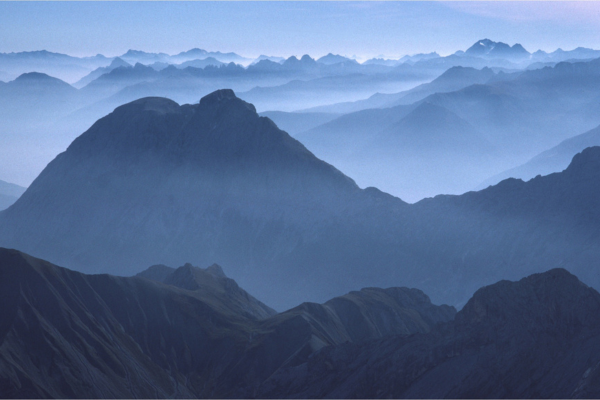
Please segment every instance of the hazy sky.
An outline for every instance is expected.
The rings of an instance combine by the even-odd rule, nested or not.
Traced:
[[[232,51],[248,56],[263,54],[283,56],[309,54],[317,57],[330,52],[351,56],[371,57],[381,54],[391,56],[436,51],[444,55],[468,47],[478,39],[487,38],[512,44],[518,42],[531,52],[540,48],[551,52],[557,48],[570,49],[580,46],[600,48],[600,2],[594,2],[376,2],[56,2],[0,2],[0,52],[28,51],[44,49],[76,55],[90,55],[101,53],[109,56],[120,55],[130,48],[148,51],[174,53],[196,47],[209,50]]]

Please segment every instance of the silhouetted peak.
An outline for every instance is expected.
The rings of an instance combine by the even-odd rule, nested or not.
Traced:
[[[566,171],[567,173],[582,176],[600,173],[600,146],[587,147],[581,152],[575,155],[572,160]]]
[[[304,54],[300,60],[300,61],[306,63],[312,63],[316,61],[307,54]]]
[[[206,267],[206,272],[207,272],[216,277],[222,278],[226,278],[226,276],[221,266],[215,263],[216,264],[213,264],[207,268]]]
[[[220,103],[224,103],[237,98],[233,90],[229,89],[220,89],[209,94],[201,98],[200,103],[201,105],[210,104]]]
[[[558,325],[565,326],[569,329],[576,329],[581,326],[591,324],[599,325],[599,321],[589,321],[589,315],[597,315],[600,311],[600,294],[584,284],[575,276],[564,269],[558,268],[542,273],[534,274],[515,282],[505,280],[479,289],[456,316],[456,321],[459,328],[471,328],[483,326],[486,334],[495,335],[504,330],[513,330],[552,329]]]
[[[235,94],[233,90],[229,89],[220,89],[205,96],[201,98],[200,103],[199,102],[201,108],[220,108],[225,106],[228,107],[242,107],[256,114],[256,108],[251,104],[244,101],[238,98]]]

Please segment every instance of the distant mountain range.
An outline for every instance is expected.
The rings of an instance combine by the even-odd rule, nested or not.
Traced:
[[[341,296],[322,304],[306,303],[277,315],[227,278],[218,265],[203,269],[188,265],[175,269],[157,265],[136,277],[126,278],[107,275],[87,275],[65,269],[14,250],[0,249],[0,287],[4,304],[0,311],[0,390],[6,398],[134,398],[208,397],[213,398],[367,398],[384,397],[437,398],[456,397],[505,398],[598,398],[600,318],[600,295],[563,269],[556,269],[514,282],[504,281],[479,289],[460,312],[449,306],[435,306],[421,290],[404,288],[368,288]]]
[[[19,249],[85,272],[109,272],[122,275],[133,274],[150,264],[182,265],[185,261],[201,265],[220,264],[262,301],[280,310],[303,300],[323,301],[359,286],[407,285],[423,288],[434,296],[434,301],[460,305],[481,285],[561,266],[568,268],[590,284],[600,288],[597,271],[590,262],[597,254],[597,209],[600,148],[590,148],[577,155],[565,172],[524,182],[509,179],[483,191],[459,196],[440,196],[411,205],[371,187],[361,191],[349,177],[317,158],[268,119],[257,115],[253,106],[237,98],[230,90],[221,90],[204,97],[199,104],[181,106],[167,99],[147,98],[119,107],[74,141],[67,151],[55,158],[13,206],[0,214],[0,245]],[[464,124],[458,116],[436,106],[424,104],[415,109],[407,108],[400,132],[410,132],[412,118],[423,112],[431,123],[431,112],[440,112],[451,123]],[[408,135],[404,140],[419,142],[430,138]],[[450,136],[442,140],[455,141],[461,139]],[[477,143],[469,138],[467,146]]]
[[[494,183],[512,175],[500,175],[497,180],[485,181],[490,177],[526,162],[534,156],[566,139],[600,125],[598,93],[600,86],[598,60],[585,62],[559,63],[555,66],[510,74],[459,67],[452,68],[431,82],[407,91],[388,95],[379,94],[362,101],[308,109],[307,112],[341,113],[357,110],[304,132],[297,133],[296,137],[320,158],[334,165],[354,178],[361,187],[374,186],[412,202],[441,193],[459,194],[474,188],[483,181]],[[419,148],[401,147],[390,139],[397,131],[393,126],[406,117],[404,110],[413,109],[424,102],[440,107],[462,119],[493,146],[493,153],[461,151],[459,147],[449,147],[444,155],[450,157],[455,150],[455,157],[450,159],[427,155],[432,146],[428,145]],[[473,137],[469,131],[457,126],[445,125],[442,114],[422,115],[423,119],[419,122],[422,126],[435,126],[436,137]],[[469,160],[486,155],[493,155],[482,162],[475,169]],[[370,151],[375,146],[389,154],[380,158]],[[576,152],[572,152],[563,158],[563,169]],[[383,114],[390,115],[381,119],[368,117]],[[376,112],[367,110],[374,107],[387,111]],[[404,152],[414,154],[414,160]],[[425,135],[434,135],[431,129]]]
[[[526,163],[518,167],[513,168],[486,180],[486,181],[479,185],[480,189],[497,183],[508,178],[517,178],[527,181],[539,175],[547,175],[556,172],[560,172],[567,168],[573,156],[588,147],[596,146],[600,146],[600,126],[589,131],[565,140],[556,146],[539,154]]]

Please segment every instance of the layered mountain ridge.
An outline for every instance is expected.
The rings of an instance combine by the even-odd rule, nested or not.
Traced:
[[[199,104],[181,106],[165,98],[145,98],[123,106],[97,122],[42,172],[17,203],[0,215],[0,245],[16,248],[81,271],[133,275],[150,264],[182,265],[188,261],[195,265],[221,264],[235,280],[255,294],[259,300],[281,310],[307,300],[322,302],[360,286],[411,286],[426,289],[434,301],[461,306],[478,287],[502,279],[514,279],[552,267],[567,267],[592,286],[600,287],[593,261],[598,253],[596,216],[598,147],[584,151],[565,172],[524,182],[509,180],[482,191],[458,196],[440,196],[411,205],[374,188],[360,189],[350,178],[316,157],[267,118],[258,116],[253,106],[237,98],[231,90],[221,90],[203,98]],[[398,112],[447,112],[437,105],[422,103],[417,109],[406,108]],[[414,140],[427,139],[415,130]],[[399,132],[408,132],[408,121]]]
[[[454,308],[433,306],[422,292],[413,289],[400,288],[362,292],[338,300],[348,305],[334,307],[329,314],[307,310],[303,315],[294,310],[261,320],[246,313],[239,305],[253,307],[257,302],[250,297],[243,299],[232,295],[231,291],[216,291],[205,284],[207,276],[224,280],[223,271],[214,266],[204,269],[182,266],[172,274],[195,272],[195,281],[204,278],[199,288],[182,288],[175,282],[164,284],[139,277],[125,278],[106,275],[86,275],[59,267],[14,250],[0,249],[0,282],[3,304],[0,314],[0,389],[3,397],[65,398],[70,397],[102,398],[113,397],[179,398],[202,397],[253,397],[256,389],[265,379],[282,366],[306,361],[310,355],[323,346],[343,342],[353,338],[346,333],[353,328],[357,332],[354,336],[363,341],[393,334],[406,334],[430,331],[436,323],[450,320],[455,314]],[[396,322],[390,325],[389,319],[377,320],[386,313]],[[232,293],[244,291],[237,286]],[[351,316],[365,316],[364,321]]]
[[[504,281],[479,289],[460,312],[449,306],[433,306],[423,291],[405,288],[366,288],[320,304],[306,303],[283,313],[260,319],[221,308],[223,304],[236,304],[226,292],[216,292],[206,285],[188,289],[139,277],[124,278],[107,275],[87,275],[65,269],[14,250],[0,249],[0,282],[3,304],[0,314],[0,388],[3,398],[106,398],[110,397],[181,398],[291,398],[378,398],[531,397],[539,398],[598,397],[599,327],[600,295],[563,269],[555,269],[514,282]],[[215,266],[203,269],[186,265],[169,273],[194,271],[199,276],[223,279],[223,270]],[[146,272],[166,269],[154,266]]]

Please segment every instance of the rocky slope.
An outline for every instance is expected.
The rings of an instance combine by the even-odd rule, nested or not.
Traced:
[[[171,272],[166,284],[139,277],[125,278],[106,275],[86,275],[65,269],[14,250],[0,249],[0,295],[3,305],[0,311],[0,398],[143,398],[252,397],[261,383],[283,366],[306,361],[312,352],[324,345],[352,340],[359,341],[395,334],[405,335],[417,332],[429,332],[437,323],[450,320],[456,312],[452,307],[432,305],[424,294],[417,290],[404,288],[374,289],[351,294],[323,305],[316,305],[301,315],[295,310],[260,320],[246,311],[256,309],[257,303],[251,296],[239,296],[243,291],[214,265],[205,270],[185,266]],[[193,272],[192,280],[181,276]],[[263,313],[273,313],[262,304]]]
[[[302,364],[279,371],[262,386],[258,397],[317,398],[547,398],[596,397],[600,395],[597,368],[600,357],[600,294],[582,283],[574,276],[560,268],[541,274],[532,275],[518,282],[505,281],[480,289],[457,315],[454,321],[438,326],[428,333],[401,337],[390,337],[361,344],[347,344],[325,348]]]

